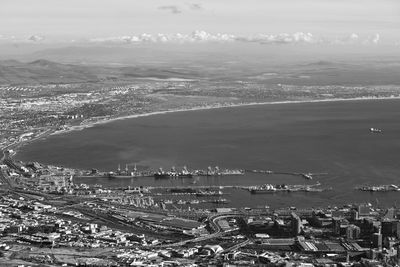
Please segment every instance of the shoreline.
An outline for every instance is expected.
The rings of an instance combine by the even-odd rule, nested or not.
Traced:
[[[87,124],[72,126],[67,129],[55,131],[48,135],[53,135],[64,134],[69,132],[78,131],[88,128],[121,120],[138,118],[151,116],[156,115],[162,115],[172,113],[194,111],[209,110],[227,108],[231,108],[251,106],[268,105],[294,104],[313,103],[335,102],[356,101],[381,100],[400,100],[400,94],[399,96],[381,97],[367,97],[345,98],[320,99],[308,100],[288,100],[265,102],[255,102],[243,103],[224,105],[213,105],[201,107],[187,108],[174,109],[161,111],[155,111],[146,113],[138,114],[127,115],[113,118],[114,117],[99,120],[94,122],[88,122]]]
[[[25,141],[18,143],[14,143],[3,148],[2,147],[3,156],[4,158],[4,151],[12,146],[15,152],[12,156],[14,159],[19,153],[19,149],[23,146],[28,145],[36,141],[48,138],[50,136],[55,135],[66,134],[75,131],[79,131],[99,125],[121,120],[152,116],[155,115],[160,115],[179,112],[195,111],[219,109],[226,108],[231,108],[251,106],[270,105],[295,104],[312,103],[338,102],[353,101],[394,100],[400,100],[400,94],[399,96],[381,97],[366,97],[344,98],[319,99],[301,100],[288,100],[265,102],[253,102],[233,104],[223,105],[212,105],[200,107],[188,108],[184,108],[150,112],[139,114],[135,114],[117,117],[105,118],[98,121],[85,123],[87,124],[71,126],[67,129],[51,131],[51,128],[45,131],[47,133],[36,137],[31,140]]]

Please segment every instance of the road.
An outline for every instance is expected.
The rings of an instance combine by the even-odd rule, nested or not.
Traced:
[[[227,253],[231,251],[234,251],[242,247],[243,247],[252,242],[252,240],[248,239],[244,240],[244,241],[237,244],[235,244],[235,245],[225,249],[221,252],[218,254],[222,254]]]
[[[234,218],[240,216],[241,216],[241,214],[235,213],[232,213],[228,214],[218,214],[210,216],[208,219],[210,226],[215,232],[206,236],[199,237],[192,239],[187,240],[171,244],[167,244],[156,247],[173,247],[182,246],[191,243],[203,242],[204,241],[220,237],[229,234],[238,230],[237,228],[233,228],[229,230],[225,231],[218,225],[217,221],[223,219],[230,218]]]

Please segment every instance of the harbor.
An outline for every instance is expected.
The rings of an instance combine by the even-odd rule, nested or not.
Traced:
[[[213,167],[210,166],[205,169],[188,170],[187,166],[183,166],[181,170],[177,170],[173,165],[169,171],[164,171],[162,167],[161,167],[156,171],[148,169],[146,170],[137,170],[136,163],[131,171],[129,168],[127,163],[124,170],[121,170],[120,164],[116,171],[101,172],[96,169],[93,169],[89,171],[81,171],[74,176],[80,178],[130,178],[149,177],[153,177],[157,179],[163,179],[186,178],[192,178],[198,176],[213,176],[236,175],[244,175],[245,171],[240,169],[221,169],[217,166]]]
[[[312,180],[315,176],[328,175],[328,173],[311,173],[289,172],[268,170],[252,169],[254,170],[235,168],[237,169],[221,169],[217,166],[213,167],[209,166],[205,169],[201,169],[189,170],[185,165],[179,170],[173,165],[169,171],[165,171],[161,166],[158,170],[145,169],[147,170],[138,170],[138,169],[135,163],[133,169],[129,170],[128,164],[126,164],[125,169],[121,169],[119,164],[117,171],[100,172],[96,169],[92,169],[89,171],[82,171],[74,176],[78,178],[88,178],[92,177],[99,178],[128,178],[151,177],[158,179],[192,178],[202,176],[216,176],[239,175],[243,175],[247,173],[265,174],[268,175],[273,174],[282,175],[299,176],[305,179]]]

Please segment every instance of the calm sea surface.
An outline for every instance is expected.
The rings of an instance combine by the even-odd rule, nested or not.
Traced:
[[[297,207],[338,205],[353,202],[370,202],[385,206],[395,205],[400,196],[400,192],[374,193],[355,191],[354,187],[360,185],[389,184],[400,184],[400,100],[395,100],[356,101],[307,103],[249,106],[174,113],[116,121],[83,130],[50,137],[25,146],[17,156],[18,159],[85,169],[95,168],[106,171],[115,170],[120,163],[122,169],[127,164],[136,164],[140,169],[149,168],[156,169],[161,166],[168,170],[171,166],[181,167],[186,164],[190,169],[202,169],[217,165],[221,168],[259,169],[287,172],[328,173],[327,175],[316,176],[313,181],[307,181],[298,176],[282,175],[248,174],[242,176],[204,177],[196,179],[158,180],[151,178],[126,179],[90,178],[83,178],[76,182],[95,183],[113,186],[142,185],[170,186],[209,185],[254,185],[267,183],[308,184],[318,181],[325,187],[333,187],[332,191],[317,193],[282,193],[255,195],[243,190],[224,189],[230,202],[229,206],[249,206],[268,205],[272,207],[293,206]],[[383,129],[383,134],[373,134],[368,131],[372,127]]]

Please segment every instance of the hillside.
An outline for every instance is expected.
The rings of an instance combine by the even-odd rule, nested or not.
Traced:
[[[41,59],[26,63],[13,60],[6,60],[0,61],[0,84],[12,85],[25,84],[77,83],[96,82],[110,80],[131,80],[137,78],[159,78],[163,79],[172,78],[194,78],[197,73],[186,70],[171,70],[167,68],[126,67],[105,67],[94,65],[86,65],[64,64],[54,62],[48,60]]]
[[[97,75],[87,67],[65,64],[61,64],[45,60],[38,60],[28,63],[24,63],[13,60],[7,60],[3,61],[0,61],[0,84],[30,84],[53,83],[70,83],[89,82],[98,81],[99,79]]]

